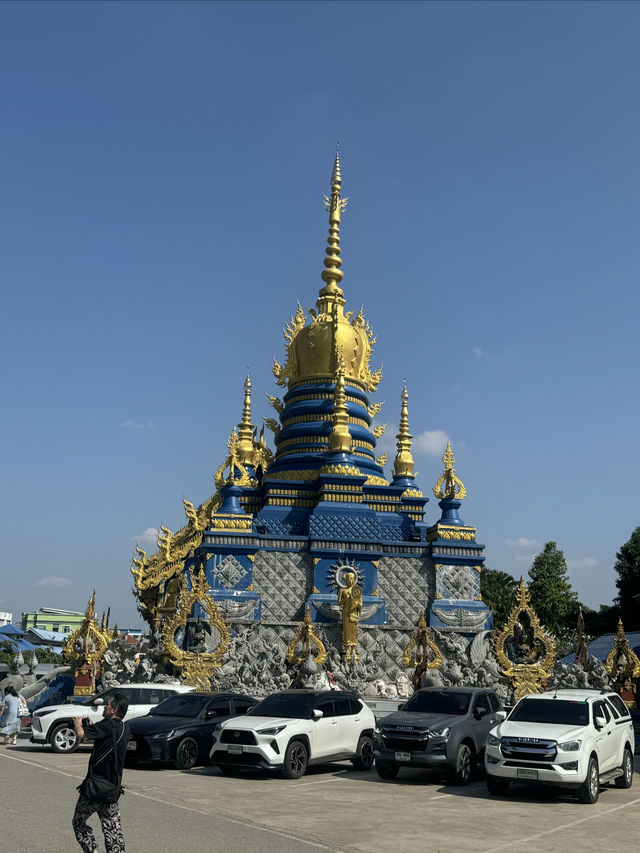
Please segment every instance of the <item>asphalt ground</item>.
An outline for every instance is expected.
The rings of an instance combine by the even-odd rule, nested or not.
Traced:
[[[490,798],[481,777],[464,788],[449,787],[431,773],[406,769],[393,781],[382,781],[375,772],[355,772],[347,762],[311,768],[301,780],[289,781],[274,775],[254,773],[225,778],[216,768],[206,767],[184,772],[148,764],[125,770],[126,794],[120,802],[128,853],[160,853],[200,851],[291,853],[326,850],[347,853],[459,853],[590,852],[636,853],[640,845],[640,775],[628,791],[606,785],[596,806],[582,805],[568,794],[556,790],[515,785],[507,798]],[[85,774],[90,749],[86,746],[66,757],[22,739],[16,747],[0,747],[0,850],[15,853],[74,853],[78,849],[70,826],[77,793],[75,789]],[[90,819],[103,850],[99,821]],[[636,756],[635,770],[640,773],[640,759]]]

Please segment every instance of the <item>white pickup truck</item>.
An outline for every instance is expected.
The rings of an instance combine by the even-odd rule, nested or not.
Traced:
[[[600,786],[613,780],[618,788],[628,788],[632,785],[634,732],[629,710],[617,694],[607,691],[574,689],[552,691],[524,696],[512,710],[508,717],[491,730],[486,741],[485,761],[487,788],[492,795],[506,795],[511,782],[524,782],[573,788],[582,803],[596,803]]]

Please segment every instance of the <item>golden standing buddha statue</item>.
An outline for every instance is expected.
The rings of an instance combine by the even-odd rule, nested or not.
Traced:
[[[338,603],[342,608],[343,636],[343,649],[346,662],[359,662],[359,656],[356,651],[359,619],[362,609],[362,587],[358,584],[355,572],[345,572],[344,577],[345,586],[338,589]]]

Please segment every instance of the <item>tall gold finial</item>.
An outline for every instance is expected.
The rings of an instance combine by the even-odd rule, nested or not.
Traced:
[[[336,154],[331,181],[331,197],[324,196],[325,206],[329,213],[329,233],[324,264],[325,269],[321,272],[321,277],[326,285],[320,290],[318,307],[321,312],[332,313],[330,305],[337,302],[341,305],[345,304],[342,290],[339,285],[343,278],[341,267],[339,226],[342,212],[346,206],[348,199],[341,199],[341,174],[338,151]]]
[[[348,411],[346,403],[345,384],[345,370],[344,359],[336,354],[337,368],[335,378],[335,386],[332,415],[333,428],[330,437],[330,444],[332,452],[341,452],[350,453],[352,448],[352,441],[348,426]]]
[[[456,474],[454,467],[455,457],[451,447],[451,443],[448,442],[442,458],[445,468],[444,472],[437,482],[433,489],[435,496],[440,499],[453,498],[460,500],[464,499],[466,495],[466,489],[462,482]]]
[[[402,392],[401,399],[401,414],[399,431],[397,435],[397,452],[393,470],[395,478],[407,477],[414,478],[414,461],[411,452],[411,442],[412,436],[409,430],[408,407],[408,392],[405,384]]]
[[[248,373],[244,385],[244,401],[242,417],[241,421],[238,425],[237,454],[238,460],[244,465],[252,465],[254,461],[255,451],[253,441],[254,427],[251,421],[251,380]]]

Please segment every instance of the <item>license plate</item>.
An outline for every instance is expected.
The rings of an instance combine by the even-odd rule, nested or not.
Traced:
[[[538,780],[538,770],[534,769],[524,768],[517,768],[517,778],[527,779],[532,780]]]
[[[135,751],[137,748],[137,742],[133,740],[132,740],[127,743],[127,750],[131,751]]]
[[[228,746],[228,752],[231,754],[241,754],[243,751],[243,746],[241,745],[235,745],[233,744]]]
[[[408,752],[395,752],[395,760],[398,761],[410,761],[411,759],[411,754]]]

